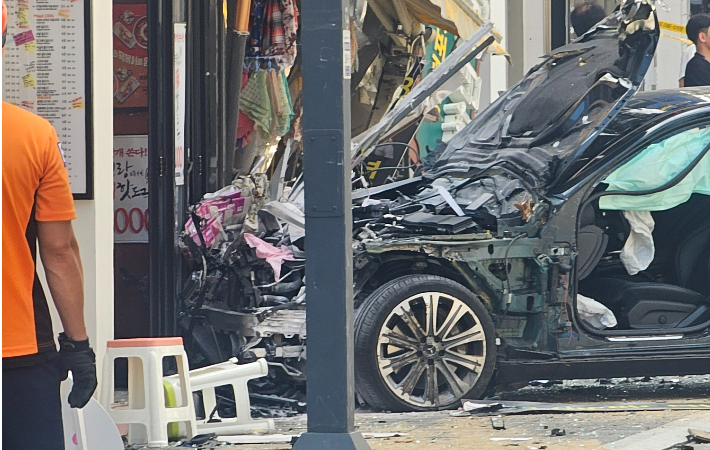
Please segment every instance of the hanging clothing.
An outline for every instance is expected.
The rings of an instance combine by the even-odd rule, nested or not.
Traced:
[[[268,56],[273,56],[278,64],[283,69],[290,67],[294,64],[297,52],[296,47],[298,24],[298,11],[294,0],[267,0],[266,8],[267,14],[266,32],[264,34],[264,54]]]
[[[271,134],[272,120],[271,104],[267,86],[267,76],[265,70],[257,70],[255,74],[249,78],[241,93],[240,108],[249,118],[255,122],[256,127],[260,128],[267,135]]]
[[[249,56],[261,56],[263,51],[264,27],[264,20],[266,9],[266,4],[267,0],[254,0],[250,22],[250,32],[251,36],[250,41]]]
[[[280,2],[279,0],[267,0],[266,9],[266,31],[264,34],[264,46],[266,55],[272,55],[276,48],[280,49],[284,48],[284,32],[283,19]]]
[[[350,20],[350,30],[351,52],[351,65],[353,73],[358,72],[359,68],[359,56],[358,58],[359,51],[359,47],[357,39],[357,26],[355,21],[352,17]]]
[[[284,76],[282,70],[267,69],[267,88],[272,116],[272,127],[269,138],[273,139],[281,137],[288,133],[293,112],[284,82]]]
[[[242,148],[251,141],[252,136],[255,124],[255,122],[249,118],[249,116],[240,109],[238,118],[237,135],[236,135],[238,142],[237,147]],[[249,74],[245,72],[242,79],[241,88],[243,90],[249,79]]]
[[[279,123],[278,136],[285,136],[290,130],[290,126],[293,115],[293,110],[290,95],[287,86],[287,81],[283,71],[279,71],[276,78],[278,78],[276,88],[278,92],[279,101],[281,102],[282,114],[279,115],[278,122]]]

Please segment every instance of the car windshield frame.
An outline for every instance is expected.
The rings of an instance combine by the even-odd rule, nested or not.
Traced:
[[[636,130],[632,133],[621,136],[615,141],[604,147],[603,152],[591,160],[573,176],[554,186],[548,192],[548,196],[562,198],[568,198],[591,185],[595,187],[601,183],[610,174],[631,160],[649,146],[662,141],[674,135],[699,127],[710,127],[710,104],[704,104],[677,111],[668,115],[662,115],[648,122],[646,127]]]

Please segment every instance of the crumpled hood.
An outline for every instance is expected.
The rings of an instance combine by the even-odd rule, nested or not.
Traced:
[[[452,173],[479,172],[490,167],[496,167],[516,173],[533,186],[542,190],[568,165],[580,157],[588,158],[590,145],[637,90],[649,67],[660,35],[659,25],[653,0],[625,0],[620,9],[576,41],[553,52],[527,74],[525,78],[485,110],[450,141],[442,155],[426,177],[435,178]]]

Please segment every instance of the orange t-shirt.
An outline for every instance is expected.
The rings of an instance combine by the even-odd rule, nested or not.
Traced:
[[[36,221],[69,221],[76,218],[75,210],[62,150],[56,132],[47,120],[6,102],[2,102],[2,358],[15,357],[56,351],[48,307],[43,290],[36,275]]]

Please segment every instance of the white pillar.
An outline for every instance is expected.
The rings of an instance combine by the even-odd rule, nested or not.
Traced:
[[[77,202],[78,219],[76,223],[79,239],[79,245],[83,246],[82,255],[84,261],[86,306],[85,311],[89,335],[97,355],[97,362],[103,361],[107,341],[113,339],[114,320],[113,225],[113,63],[112,2],[103,1],[99,2],[93,1],[91,9],[92,57],[92,88],[94,180],[94,200]]]
[[[688,46],[679,41],[667,36],[672,36],[678,38],[686,38],[685,35],[671,32],[662,29],[662,35],[660,39],[656,53],[655,67],[651,67],[647,76],[645,90],[651,90],[654,84],[657,90],[666,89],[677,88],[682,53]],[[670,11],[666,11],[663,7],[657,6],[659,20],[685,26],[689,18],[688,14],[689,10],[687,0],[664,0],[670,9]]]
[[[493,102],[499,97],[499,93],[508,90],[508,72],[509,64],[504,56],[490,56],[490,73],[488,78],[490,89],[490,101]],[[501,43],[502,47],[506,48],[507,42],[506,38],[507,34],[507,1],[497,0],[490,1],[490,20],[500,32],[504,38]]]
[[[508,85],[512,85],[520,81],[530,68],[539,63],[541,58],[549,51],[549,29],[550,25],[547,5],[550,0],[507,0],[507,25],[506,30],[507,48],[512,58],[512,65],[509,71]]]
[[[80,249],[84,272],[85,314],[88,336],[97,358],[97,367],[101,367],[107,341],[113,339],[114,319],[113,236],[113,73],[112,3],[108,1],[93,1],[91,8],[91,37],[93,132],[93,166],[94,200],[75,200],[77,217],[73,225]],[[55,308],[49,300],[55,335],[63,329]],[[50,296],[41,264],[38,258],[38,271],[48,297]],[[97,374],[101,383],[100,369]]]

